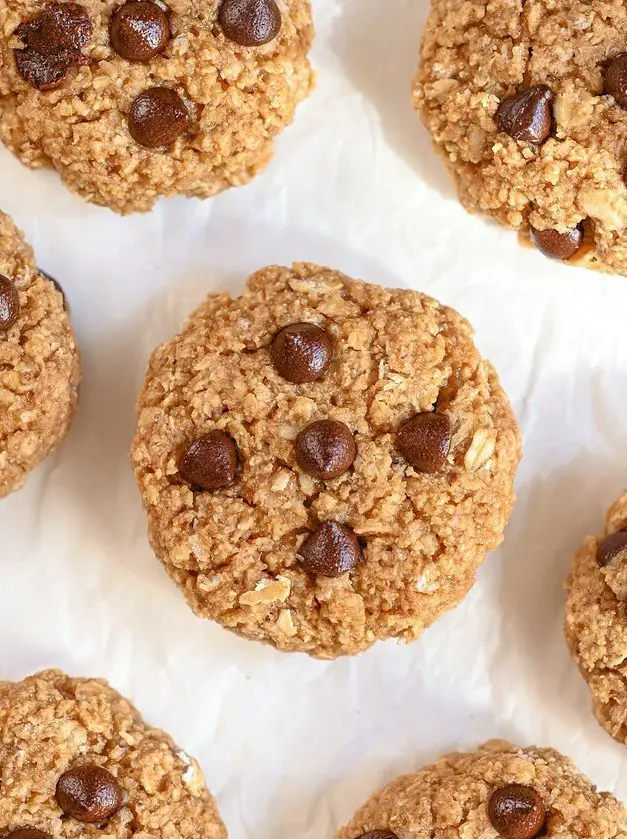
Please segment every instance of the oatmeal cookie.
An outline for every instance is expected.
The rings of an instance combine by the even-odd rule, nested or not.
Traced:
[[[79,357],[63,296],[56,283],[36,268],[32,250],[7,215],[0,213],[0,498],[20,488],[23,484],[29,471],[41,462],[66,435],[75,409],[79,374]]]
[[[226,839],[226,832],[197,762],[179,749],[165,732],[147,726],[131,703],[101,680],[71,678],[57,671],[45,671],[0,690],[0,777],[3,789],[0,798],[0,828],[8,839],[73,839],[77,837],[123,839],[133,835],[151,839]]]
[[[552,749],[534,748],[520,749],[504,741],[490,741],[473,753],[460,753],[446,756],[416,774],[400,777],[374,796],[337,835],[335,839],[411,839],[419,837],[442,837],[458,839],[534,839],[546,836],[616,839],[627,837],[627,811],[611,794],[598,791],[570,760]]]
[[[575,558],[567,583],[568,596],[565,629],[565,635],[573,657],[590,688],[597,718],[610,734],[623,742],[627,742],[627,493],[608,510],[603,536],[587,536]]]
[[[461,200],[467,209],[489,214],[508,227],[516,229],[547,256],[605,270],[627,273],[627,189],[624,178],[627,155],[627,14],[625,3],[609,0],[433,0],[424,38],[421,64],[412,89],[414,102],[456,180]]]
[[[309,94],[314,79],[307,55],[313,35],[309,0],[172,0],[167,4],[158,0],[81,0],[77,2],[43,2],[39,0],[0,0],[0,138],[29,167],[51,166],[57,169],[66,185],[86,199],[121,213],[149,210],[160,196],[179,194],[207,198],[228,187],[247,183],[266,166],[272,155],[274,138],[293,118],[296,105]]]
[[[283,651],[303,651],[323,659],[359,653],[379,639],[394,637],[410,641],[466,595],[487,552],[499,544],[514,501],[513,482],[520,454],[519,432],[509,404],[492,366],[481,358],[472,341],[472,329],[458,313],[413,290],[386,290],[309,263],[291,267],[270,267],[253,274],[242,297],[212,293],[177,337],[154,351],[139,402],[139,422],[131,452],[154,550],[197,614],[212,619],[248,638],[269,642]]]

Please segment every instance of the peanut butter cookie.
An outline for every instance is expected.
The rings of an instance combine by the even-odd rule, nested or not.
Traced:
[[[514,501],[513,482],[520,454],[519,429],[493,369],[475,350],[470,325],[456,312],[415,291],[385,289],[351,280],[339,272],[309,264],[296,264],[292,268],[272,267],[254,273],[242,298],[211,294],[177,337],[154,351],[139,403],[139,423],[132,450],[152,547],[195,611],[248,638],[265,641],[284,651],[303,651],[323,659],[359,653],[378,640],[393,637],[410,641],[469,592],[485,553],[499,544]]]
[[[421,63],[413,88],[414,102],[456,180],[461,201],[469,211],[486,213],[518,231],[548,257],[627,274],[627,189],[624,178],[627,161],[627,10],[623,3],[594,3],[584,0],[445,0],[433,0],[424,38]]]
[[[336,839],[413,839],[417,837],[445,837],[449,839],[533,839],[546,836],[575,837],[593,837],[597,839],[618,839],[627,836],[627,811],[612,795],[598,791],[570,760],[552,749],[532,748],[520,749],[504,741],[490,741],[474,752],[448,755],[416,774],[400,777],[370,799],[349,824],[336,835]]]
[[[307,56],[313,35],[309,0],[174,0],[167,4],[158,0],[82,0],[78,3],[34,0],[0,0],[0,138],[27,166],[51,166],[57,169],[66,185],[86,199],[123,213],[149,210],[160,196],[178,193],[203,198],[251,180],[270,161],[275,136],[292,120],[297,103],[307,96],[314,80]]]
[[[590,688],[597,718],[612,736],[627,743],[627,493],[611,507],[607,514],[604,534],[600,537],[588,536],[583,542],[575,558],[567,584],[568,596],[565,630],[566,638],[573,656]]]
[[[57,671],[45,671],[14,684],[3,684],[0,693],[0,758],[2,789],[0,800],[0,827],[7,839],[72,839],[76,837],[122,839],[135,835],[151,839],[226,839],[226,832],[197,762],[179,749],[167,734],[146,725],[135,708],[102,680],[73,679]]]
[[[20,488],[29,472],[43,460],[66,435],[76,406],[79,371],[79,357],[62,293],[56,283],[36,268],[33,252],[8,216],[0,212],[0,498]]]

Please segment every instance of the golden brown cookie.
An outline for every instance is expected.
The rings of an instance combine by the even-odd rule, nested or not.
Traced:
[[[135,835],[150,839],[226,839],[226,832],[197,762],[179,749],[165,732],[147,726],[131,703],[101,680],[71,678],[58,671],[46,671],[9,686],[0,692],[0,758],[2,789],[0,800],[0,828],[5,836],[17,839],[72,839],[76,837],[122,839]]]
[[[54,282],[35,267],[33,252],[8,216],[0,212],[0,498],[20,488],[23,484],[29,471],[39,464],[66,436],[76,405],[79,374],[79,356],[62,293]]]
[[[588,536],[583,542],[575,558],[567,583],[568,596],[565,629],[566,638],[572,654],[590,688],[597,718],[613,737],[627,743],[627,493],[611,507],[607,514],[604,533],[600,537]]]
[[[433,0],[422,46],[422,59],[413,90],[414,103],[455,178],[462,203],[469,211],[486,213],[530,239],[546,256],[627,274],[627,189],[624,178],[627,161],[627,10],[623,3],[603,3],[601,9],[586,0],[461,0]]]
[[[242,297],[212,293],[176,337],[154,351],[139,403],[139,421],[131,455],[148,518],[149,537],[156,553],[197,614],[211,619],[248,638],[269,642],[283,651],[303,651],[323,659],[359,653],[378,640],[392,637],[410,641],[466,595],[487,552],[499,544],[514,501],[513,480],[521,453],[518,426],[492,366],[481,358],[472,341],[472,329],[458,313],[415,291],[386,289],[352,280],[336,271],[309,264],[269,268],[253,274]]]
[[[418,773],[398,778],[371,799],[337,835],[335,839],[411,839],[430,836],[451,839],[539,839],[544,836],[589,837],[596,839],[622,839],[627,836],[627,811],[609,792],[599,792],[569,759],[552,749],[520,749],[502,740],[493,740],[483,745],[475,752],[447,755]]]
[[[228,187],[248,183],[271,159],[274,137],[292,121],[296,105],[311,91],[313,76],[307,57],[313,35],[309,0],[172,0],[169,4],[147,0],[83,0],[79,3],[32,0],[0,0],[0,138],[27,166],[51,166],[57,169],[66,185],[86,199],[123,213],[149,210],[160,196],[179,194],[207,198]]]
[[[532,839],[546,836],[575,837],[593,837],[597,839],[620,839],[627,836],[627,811],[611,794],[598,791],[570,760],[552,749],[532,748],[520,749],[504,741],[490,741],[472,753],[459,753],[446,756],[417,773],[400,777],[370,799],[349,824],[336,834],[336,839],[413,839],[419,837],[440,837],[450,839]]]

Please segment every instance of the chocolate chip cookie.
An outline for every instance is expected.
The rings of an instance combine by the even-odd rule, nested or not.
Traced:
[[[86,199],[123,213],[149,210],[160,196],[180,193],[205,199],[228,187],[247,183],[266,166],[272,156],[274,137],[292,120],[296,105],[311,92],[313,77],[307,55],[313,35],[309,0],[172,0],[167,4],[158,0],[82,0],[78,2],[42,2],[38,0],[0,0],[0,138],[27,166],[51,166],[57,169],[66,185]]]
[[[0,691],[0,764],[2,768],[2,794],[0,798],[0,828],[8,839],[74,839],[78,836],[123,839],[135,834],[149,839],[202,837],[208,839],[226,839],[226,832],[197,762],[179,749],[165,732],[147,726],[131,703],[101,680],[71,678],[57,671],[45,671],[17,683],[5,683]]]
[[[565,629],[565,635],[573,657],[590,688],[597,718],[612,736],[627,743],[627,493],[608,510],[603,536],[586,536],[575,558],[567,583],[568,596]]]
[[[381,638],[412,640],[468,593],[487,551],[499,545],[514,500],[513,483],[520,454],[519,431],[493,367],[476,352],[469,324],[456,312],[417,292],[382,288],[351,280],[339,272],[309,264],[265,268],[252,276],[242,297],[213,293],[192,316],[180,334],[154,352],[139,403],[139,419],[132,455],[154,550],[195,611],[248,638],[324,658],[359,653]]]
[[[0,498],[20,488],[23,484],[29,471],[39,464],[66,436],[76,405],[79,374],[79,357],[63,295],[55,281],[36,268],[33,252],[8,216],[0,212]]]
[[[516,230],[549,258],[627,274],[627,190],[624,174],[627,162],[627,10],[623,3],[600,4],[583,0],[499,0],[433,0],[424,38],[421,63],[413,88],[414,102],[455,178],[462,202],[469,211],[486,213]]]
[[[373,797],[337,835],[335,839],[413,839],[417,837],[442,837],[448,839],[534,839],[545,836],[576,837],[593,837],[597,839],[621,839],[627,836],[627,811],[611,794],[598,791],[570,760],[552,749],[532,748],[520,749],[504,741],[490,741],[474,752],[448,755],[417,773],[399,778]]]

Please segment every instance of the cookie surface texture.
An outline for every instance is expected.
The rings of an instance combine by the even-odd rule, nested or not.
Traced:
[[[179,194],[206,199],[229,187],[245,184],[266,167],[271,157],[275,138],[293,119],[297,104],[309,94],[314,78],[307,56],[314,35],[309,0],[206,0],[173,0],[168,4],[146,0],[83,0],[79,3],[42,3],[37,0],[0,0],[0,15],[3,25],[0,41],[0,138],[26,165],[34,168],[48,166],[56,168],[67,187],[87,200],[122,213],[150,210],[159,197]]]
[[[575,557],[567,583],[568,594],[565,633],[571,653],[590,689],[595,713],[599,721],[614,738],[627,742],[627,582],[627,495],[623,495],[608,511],[603,535],[586,537]]]
[[[512,411],[492,366],[481,358],[472,341],[472,329],[458,313],[415,291],[383,289],[309,263],[291,267],[270,267],[253,274],[242,297],[211,294],[177,337],[154,351],[139,402],[139,419],[132,455],[154,550],[197,614],[209,618],[246,637],[324,658],[359,653],[381,638],[412,640],[469,592],[485,553],[499,544],[514,501],[513,482],[520,455],[519,433]],[[438,421],[415,422],[398,437],[405,423],[424,414]]]
[[[541,836],[590,837],[597,839],[616,839],[627,836],[627,811],[611,794],[598,791],[570,760],[554,750],[536,747],[520,749],[504,741],[489,741],[475,752],[448,755],[417,773],[400,777],[370,799],[347,826],[336,834],[336,839],[409,839],[420,836],[445,836],[449,839],[483,839],[505,837],[512,839],[534,839]]]
[[[76,405],[79,374],[79,357],[63,295],[54,282],[36,268],[33,252],[8,216],[0,212],[0,498],[20,488],[24,483],[28,473],[44,459],[66,436]]]
[[[412,88],[415,105],[455,179],[463,205],[470,211],[484,213],[517,230],[547,256],[605,270],[627,274],[627,189],[624,178],[627,156],[627,67],[624,53],[627,49],[627,11],[623,3],[596,4],[580,0],[433,0],[423,39],[421,63]]]
[[[0,823],[7,836],[26,829],[40,831],[46,836],[67,839],[78,836],[122,838],[134,833],[157,839],[164,837],[226,839],[226,832],[197,762],[179,749],[167,734],[146,724],[131,703],[101,680],[71,678],[57,671],[45,671],[17,683],[3,684],[0,690],[0,759],[2,767],[3,794],[0,798]]]

